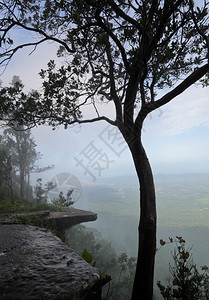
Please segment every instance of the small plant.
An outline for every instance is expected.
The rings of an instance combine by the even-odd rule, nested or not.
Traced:
[[[168,284],[169,285],[165,286],[158,280],[157,285],[160,290],[160,292],[164,299],[169,300],[209,300],[209,269],[205,266],[201,267],[201,272],[199,272],[196,265],[193,260],[191,252],[191,248],[185,248],[186,241],[181,237],[177,237],[176,236],[177,240],[175,240],[176,246],[172,254],[174,264],[169,266],[169,271],[171,275],[171,278],[168,278]],[[160,241],[161,247],[167,243],[162,240]],[[170,242],[173,242],[173,239],[170,239]]]
[[[91,264],[93,259],[92,254],[91,256],[91,252],[90,254],[85,248],[82,253],[82,257],[87,263]],[[93,266],[95,266],[95,262],[94,261]]]
[[[17,218],[17,220],[19,224],[35,226],[42,228],[45,228],[51,231],[53,234],[58,236],[59,234],[57,230],[57,227],[55,219],[46,219],[44,215],[41,213],[34,213],[36,214],[24,215],[19,215]]]
[[[59,194],[59,195],[58,199],[54,199],[52,202],[52,204],[58,207],[68,207],[74,204],[74,200],[73,202],[72,197],[73,189],[70,190],[69,189],[66,195],[66,197],[65,197],[63,192],[61,191]]]
[[[56,184],[55,184],[51,182],[47,182],[45,185],[45,187],[43,187],[42,179],[40,178],[38,178],[37,181],[37,183],[34,189],[35,199],[36,203],[46,203],[47,201],[47,195],[49,191],[56,187]]]

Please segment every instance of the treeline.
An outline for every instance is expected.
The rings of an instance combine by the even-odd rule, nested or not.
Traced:
[[[30,129],[24,127],[24,125],[19,122],[13,121],[15,118],[13,109],[8,112],[1,116],[2,121],[0,135],[0,202],[1,206],[8,205],[13,205],[28,204],[32,202],[46,202],[47,198],[46,196],[49,190],[54,187],[52,183],[48,183],[43,187],[41,179],[38,179],[36,187],[33,189],[30,182],[31,173],[39,173],[52,168],[54,166],[49,166],[41,168],[36,165],[37,160],[42,156],[36,149],[37,146],[33,137]],[[23,91],[24,85],[18,76],[13,76],[11,83],[8,87],[1,87],[0,92],[0,101],[6,101],[9,108],[11,103],[16,104],[23,98],[28,97]]]
[[[34,139],[31,134],[31,130],[25,130],[24,126],[16,126],[15,129],[10,127],[4,128],[0,136],[0,175],[1,179],[0,184],[0,202],[10,202],[13,206],[18,202],[27,202],[34,201],[34,195],[32,186],[30,184],[30,179],[31,173],[37,172],[41,172],[49,169],[53,166],[49,166],[45,168],[40,168],[36,165],[36,161],[41,157],[40,153],[36,151],[36,144]],[[39,182],[36,188],[40,192],[41,183]],[[37,196],[36,201],[40,200],[40,196],[38,200]]]
[[[30,179],[31,173],[39,173],[50,169],[54,166],[49,166],[41,168],[36,165],[36,161],[42,156],[36,149],[36,144],[34,139],[31,134],[31,130],[25,127],[24,126],[23,121],[24,115],[19,114],[17,108],[21,101],[25,100],[27,103],[31,103],[31,99],[34,97],[39,97],[38,92],[33,90],[27,94],[24,93],[24,86],[19,77],[14,75],[9,86],[0,88],[0,102],[5,104],[6,112],[2,109],[1,113],[2,129],[0,132],[0,208],[9,205],[20,207],[20,204],[46,204],[48,192],[56,186],[54,182],[47,182],[44,186],[41,178],[38,178],[36,186],[33,189],[30,183]],[[55,206],[71,206],[74,202],[72,199],[73,189],[69,189],[65,196],[61,190],[57,199],[52,199],[52,204]],[[18,123],[16,120],[16,112],[19,116]]]

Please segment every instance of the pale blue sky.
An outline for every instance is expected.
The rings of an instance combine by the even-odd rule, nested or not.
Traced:
[[[195,85],[165,106],[153,113],[147,119],[144,125],[143,136],[144,144],[148,154],[154,173],[168,174],[189,173],[209,173],[209,88],[203,88],[200,86]],[[135,173],[131,157],[128,150],[123,149],[121,153],[117,154],[112,151],[110,146],[101,139],[101,134],[108,126],[105,122],[97,123],[74,127],[67,130],[61,128],[55,131],[45,126],[34,129],[33,133],[38,146],[37,148],[43,155],[43,159],[38,163],[43,164],[55,164],[55,169],[44,176],[49,177],[56,173],[63,172],[69,172],[89,183],[93,182],[93,176],[88,173],[84,174],[85,170],[78,161],[84,159],[82,152],[93,143],[96,150],[100,150],[100,160],[103,164],[100,171],[95,163],[92,173],[97,178],[107,177],[121,175],[131,175]],[[49,59],[56,58],[56,48],[51,45],[45,45],[39,47],[35,52],[30,55],[31,50],[26,49],[18,53],[9,65],[1,77],[4,84],[8,84],[11,80],[13,75],[18,75],[28,89],[36,89],[40,87],[40,80],[38,74],[41,68],[45,68]],[[101,109],[109,112],[109,108],[104,106]],[[117,144],[121,144],[119,140]]]

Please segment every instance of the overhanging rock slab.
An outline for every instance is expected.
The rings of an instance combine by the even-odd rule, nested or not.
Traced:
[[[50,221],[51,220],[52,222],[55,221],[57,230],[60,231],[64,231],[69,228],[75,225],[85,222],[95,221],[97,218],[97,214],[90,211],[82,210],[73,208],[69,208],[64,211],[58,212],[49,212],[51,213],[45,217]]]
[[[58,299],[75,300],[98,299],[96,294],[101,292],[95,290],[95,286],[99,286],[100,276],[98,269],[92,267],[87,263],[57,237],[53,235],[50,231],[32,226],[22,225],[0,225],[0,300],[6,300],[11,299],[15,300],[44,299]]]

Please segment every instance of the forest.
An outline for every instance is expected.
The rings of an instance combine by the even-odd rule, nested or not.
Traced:
[[[48,201],[48,193],[56,187],[56,183],[51,181],[46,182],[45,184],[42,182],[41,173],[53,169],[54,165],[49,165],[45,167],[39,167],[36,162],[41,159],[42,155],[36,148],[37,146],[30,130],[26,130],[25,126],[17,124],[14,126],[7,126],[3,125],[1,128],[0,141],[0,173],[1,177],[0,188],[0,211],[10,211],[38,210],[46,208],[47,209],[57,208],[60,206],[71,206],[74,202],[72,198],[73,189],[69,189],[64,196],[62,191],[55,197]],[[14,76],[11,85],[11,95],[15,98],[18,89],[23,85],[17,76]],[[31,183],[31,175],[35,173],[40,175],[36,181],[36,185]]]

